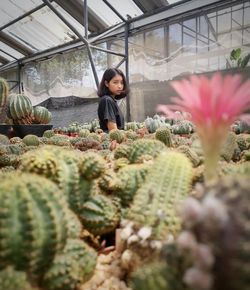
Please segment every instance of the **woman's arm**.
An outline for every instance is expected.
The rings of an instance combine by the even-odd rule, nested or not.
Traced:
[[[117,129],[117,124],[115,122],[109,121],[107,123],[108,130],[111,131],[113,129]]]

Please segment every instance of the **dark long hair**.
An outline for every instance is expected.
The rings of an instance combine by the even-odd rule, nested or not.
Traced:
[[[105,95],[110,95],[110,92],[108,88],[105,84],[105,80],[106,81],[109,83],[111,79],[117,75],[119,75],[122,77],[124,86],[123,91],[121,94],[116,96],[116,99],[120,99],[125,98],[129,91],[126,79],[123,73],[120,69],[114,68],[108,68],[104,73],[98,89],[97,94],[100,98],[101,97]]]

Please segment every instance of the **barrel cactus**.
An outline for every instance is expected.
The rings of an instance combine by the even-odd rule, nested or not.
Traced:
[[[13,267],[9,266],[1,271],[0,272],[0,289],[3,290],[35,290],[28,281],[26,273],[21,271],[16,271]]]
[[[121,130],[117,129],[112,129],[109,133],[110,140],[114,140],[118,142],[116,143],[122,143],[125,137],[125,133]]]
[[[0,269],[4,269],[7,265],[13,265],[15,269],[28,272],[36,277],[42,275],[52,261],[55,255],[62,250],[66,242],[67,236],[67,204],[61,192],[55,184],[47,179],[35,175],[17,172],[9,172],[0,175],[0,253],[1,257],[0,262]]]
[[[94,249],[93,249],[84,242],[78,239],[69,239],[62,253],[57,256],[56,257],[52,265],[47,272],[44,278],[43,282],[45,289],[50,290],[74,290],[78,286],[88,280],[92,275],[96,266],[97,254]]]
[[[46,124],[50,123],[52,116],[48,109],[42,106],[37,106],[33,108],[33,119],[34,117],[33,123],[38,124]]]
[[[114,230],[117,226],[120,220],[120,206],[116,199],[111,199],[103,195],[96,195],[91,197],[87,202],[83,204],[80,215],[80,218],[82,222],[84,227],[89,231],[95,235],[100,235],[108,233]]]
[[[98,154],[93,152],[87,152],[87,153],[81,156],[81,160],[79,162],[79,170],[81,175],[86,179],[91,180],[100,177],[105,171],[106,167],[106,163],[104,159]]]
[[[162,151],[165,149],[165,145],[161,142],[159,140],[143,139],[138,139],[140,140],[136,140],[130,147],[130,151],[128,155],[128,159],[129,159],[131,163],[140,163],[141,159],[146,155],[151,155],[149,156],[156,157]]]
[[[31,124],[33,120],[32,114],[33,110],[32,104],[29,98],[26,96],[22,94],[12,94],[14,95],[10,95],[8,103],[7,113],[9,118],[13,120],[14,124]]]
[[[171,147],[172,145],[172,141],[171,132],[169,128],[165,127],[161,127],[157,129],[155,134],[155,138],[160,141],[164,143],[167,147]]]

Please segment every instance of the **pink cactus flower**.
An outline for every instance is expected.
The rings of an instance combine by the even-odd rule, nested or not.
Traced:
[[[201,140],[203,148],[205,160],[205,179],[210,180],[214,178],[217,174],[216,170],[219,159],[220,150],[231,126],[235,120],[240,119],[250,122],[250,114],[242,114],[250,108],[250,79],[242,83],[242,76],[238,74],[234,75],[226,75],[224,78],[218,71],[210,79],[204,76],[191,76],[189,80],[173,81],[172,85],[180,96],[172,98],[173,104],[169,105],[159,105],[156,110],[162,112],[169,116],[173,116],[173,112],[177,110],[186,112],[190,114],[190,119],[194,124]]]

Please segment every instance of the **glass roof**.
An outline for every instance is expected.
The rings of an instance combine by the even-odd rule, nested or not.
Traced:
[[[40,52],[66,44],[78,39],[76,34],[41,0],[1,0],[0,11],[0,53],[1,61],[5,60],[12,61],[34,53]],[[88,34],[93,33],[97,34],[102,32],[116,24],[123,21],[115,11],[116,11],[125,19],[137,17],[143,14],[142,10],[137,6],[143,7],[144,11],[151,11],[149,7],[160,7],[180,1],[181,0],[149,0],[145,1],[141,0],[86,0],[89,11],[89,24],[91,20],[91,28],[89,27]],[[51,5],[79,32],[84,36],[85,30],[83,25],[84,9],[84,0],[51,0]],[[38,7],[37,11],[33,11]]]

